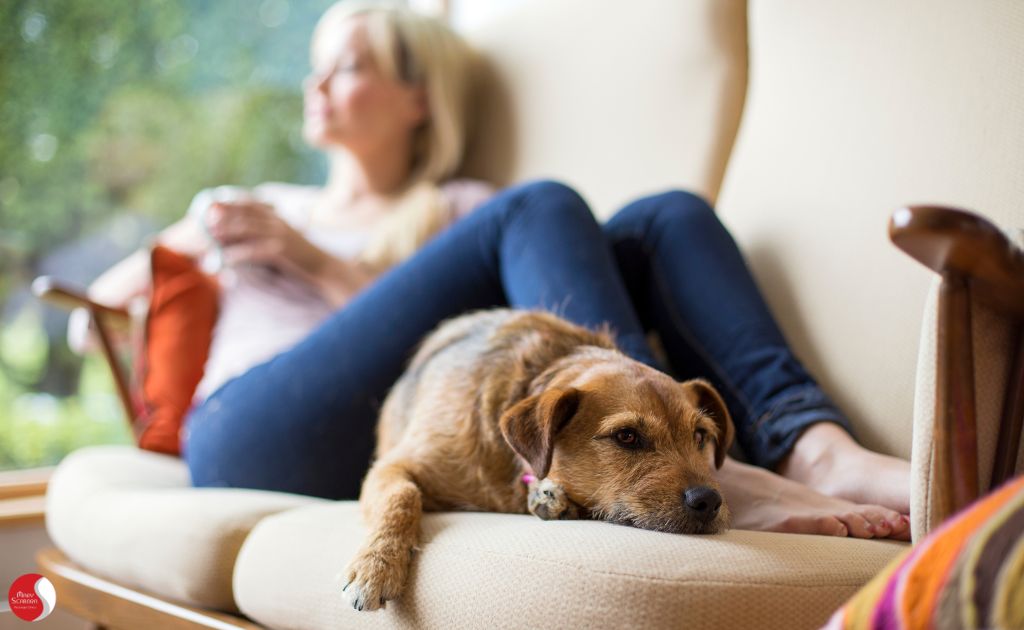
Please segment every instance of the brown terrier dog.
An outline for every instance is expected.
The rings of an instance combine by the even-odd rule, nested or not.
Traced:
[[[406,582],[423,510],[464,510],[515,513],[530,511],[544,518],[589,517],[642,528],[677,533],[718,533],[729,521],[710,466],[722,464],[734,430],[721,396],[702,379],[681,383],[618,352],[609,334],[592,332],[547,313],[499,309],[462,316],[444,324],[426,340],[385,401],[379,425],[376,459],[363,484],[360,501],[370,532],[348,568],[345,592],[355,609],[374,610],[400,595]]]

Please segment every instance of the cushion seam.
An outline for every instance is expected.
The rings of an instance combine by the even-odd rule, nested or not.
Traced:
[[[564,562],[516,554],[483,549],[458,547],[457,546],[431,544],[419,546],[421,550],[427,547],[436,547],[446,551],[466,551],[504,558],[512,558],[569,568],[585,573],[619,578],[623,577],[647,581],[663,582],[672,584],[698,582],[704,584],[721,584],[751,586],[775,586],[805,588],[836,587],[861,587],[875,575],[877,570],[865,576],[863,581],[822,584],[810,584],[778,583],[778,573],[765,577],[776,581],[770,584],[759,582],[749,582],[708,578],[669,578],[595,569]],[[884,562],[879,565],[879,570],[885,566]]]

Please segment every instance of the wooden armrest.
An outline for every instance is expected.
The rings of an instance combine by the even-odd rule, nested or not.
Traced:
[[[99,304],[88,297],[83,289],[48,276],[42,276],[35,279],[31,287],[34,294],[40,299],[52,305],[69,310],[81,307],[88,310],[100,342],[100,346],[117,388],[120,401],[129,421],[133,419],[134,413],[128,375],[120,365],[115,351],[111,328],[128,328],[132,320],[127,309]]]
[[[95,315],[101,315],[107,321],[115,325],[127,325],[130,319],[128,311],[123,308],[109,306],[97,303],[89,298],[83,288],[59,280],[51,276],[40,276],[34,280],[31,286],[32,291],[35,296],[51,305],[67,310],[81,307],[87,309]]]
[[[935,502],[930,525],[934,528],[945,519],[1013,475],[1024,418],[1024,337],[1018,329],[1008,348],[1011,358],[990,483],[987,489],[979,487],[972,309],[972,299],[1017,323],[1024,320],[1024,250],[1012,243],[1002,231],[983,217],[966,211],[940,206],[910,206],[894,211],[889,226],[890,239],[903,251],[942,276],[938,305],[934,443],[935,455]]]
[[[1001,313],[1018,318],[1024,318],[1024,250],[1010,241],[1002,231],[986,219],[970,212],[942,206],[910,206],[894,211],[889,226],[890,239],[904,252],[944,277],[957,276],[967,279],[971,286],[972,296]]]

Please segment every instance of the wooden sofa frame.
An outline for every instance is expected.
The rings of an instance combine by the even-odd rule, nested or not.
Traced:
[[[929,529],[1014,475],[1024,416],[1024,337],[1021,324],[1024,320],[1024,250],[1013,243],[994,225],[978,215],[957,209],[933,206],[914,206],[895,211],[889,225],[890,239],[902,250],[941,276],[938,311],[934,444],[937,461],[935,468],[936,503]],[[1009,349],[1012,354],[990,483],[984,490],[979,485],[971,301],[975,300],[1014,322],[1013,340]]]
[[[937,337],[937,354],[935,434],[937,492],[932,527],[1014,474],[1024,412],[1024,252],[986,219],[968,212],[947,207],[917,206],[896,210],[889,224],[890,238],[900,249],[942,276]],[[261,627],[239,616],[179,604],[89,573],[52,547],[37,554],[38,569],[52,581],[61,596],[61,607],[101,628],[121,629],[146,628],[256,628]],[[971,314],[972,297],[1014,322],[1013,357],[1007,383],[991,483],[985,488],[979,488]],[[113,341],[113,328],[126,325],[129,319],[126,310],[107,307],[89,300],[83,291],[43,276],[33,283],[34,294],[49,303],[64,308],[82,307],[88,310],[128,418],[134,414],[127,370],[120,364]]]

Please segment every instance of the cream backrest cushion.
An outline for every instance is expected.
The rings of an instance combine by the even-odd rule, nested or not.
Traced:
[[[503,183],[534,177],[558,177],[579,188],[603,218],[631,197],[668,187],[687,187],[717,201],[720,214],[737,237],[787,335],[801,357],[851,417],[866,445],[908,458],[919,333],[930,273],[889,244],[885,230],[892,209],[911,202],[941,202],[976,209],[1003,226],[1024,226],[1024,36],[1024,3],[1017,0],[865,1],[852,4],[835,0],[696,1],[644,0],[627,3],[528,0],[468,35],[491,62],[495,75],[484,90],[483,112],[467,171]],[[744,115],[734,148],[735,127],[741,107]],[[749,39],[750,77],[744,103]],[[726,179],[719,195],[720,177],[728,159]]]
[[[574,186],[590,201],[596,213],[604,218],[633,197],[673,187],[687,187],[713,199],[717,193],[739,119],[746,81],[745,4],[738,0],[636,0],[628,2],[581,0],[527,0],[467,34],[491,65],[494,73],[484,90],[483,114],[470,152],[467,173],[504,184],[534,178],[557,178]]]
[[[897,3],[880,0],[754,0],[749,7],[750,82],[738,140],[730,161],[717,208],[740,242],[791,343],[837,401],[851,415],[862,438],[869,446],[906,457],[910,454],[916,359],[926,294],[933,274],[889,244],[886,224],[892,211],[903,204],[935,202],[977,210],[1004,227],[1024,227],[1024,4],[1018,0],[906,0]]]

